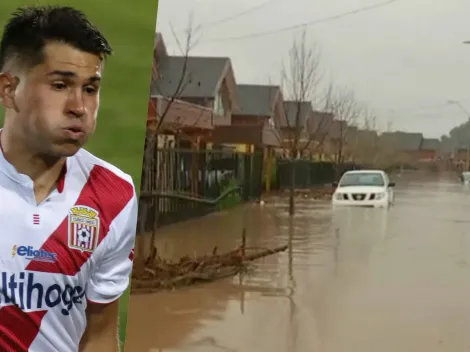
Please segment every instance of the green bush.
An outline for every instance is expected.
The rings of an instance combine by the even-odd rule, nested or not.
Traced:
[[[232,208],[240,204],[242,200],[240,195],[238,191],[234,191],[236,192],[231,193],[226,197],[222,199],[218,205],[218,209],[220,210],[224,210]],[[239,180],[234,179],[229,179],[223,186],[222,190],[222,194],[230,189],[237,188],[240,184]]]

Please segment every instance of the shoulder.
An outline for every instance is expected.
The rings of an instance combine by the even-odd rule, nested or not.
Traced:
[[[78,153],[74,157],[77,162],[83,167],[85,167],[84,171],[88,171],[90,174],[94,172],[98,173],[96,170],[100,170],[99,174],[102,177],[106,175],[112,178],[116,178],[126,182],[134,186],[134,184],[131,176],[112,164],[101,159],[89,152],[84,149],[80,149]]]
[[[121,170],[117,167],[97,157],[82,148],[74,157],[73,173],[77,172],[82,175],[87,179],[86,183],[90,191],[99,199],[100,203],[112,204],[122,209],[131,201],[136,197],[135,187],[131,176]]]

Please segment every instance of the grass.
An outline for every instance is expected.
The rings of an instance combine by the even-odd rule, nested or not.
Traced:
[[[119,338],[121,342],[121,350],[124,350],[124,345],[126,338],[128,312],[130,293],[129,289],[121,296],[120,300],[119,323],[120,321],[119,332]]]
[[[85,12],[95,24],[99,26],[110,42],[115,52],[105,67],[101,106],[96,133],[87,146],[89,151],[122,169],[133,177],[137,190],[140,189],[141,168],[146,124],[149,89],[153,51],[153,46],[158,0],[142,0],[131,2],[118,2],[111,0],[84,0],[50,1],[24,0],[20,1],[0,1],[0,25],[2,29],[10,14],[20,5],[53,5],[57,4],[73,6]],[[129,293],[127,291],[120,301],[121,305],[121,328],[120,335],[123,343],[125,339]],[[3,109],[0,113],[0,126],[3,122]]]

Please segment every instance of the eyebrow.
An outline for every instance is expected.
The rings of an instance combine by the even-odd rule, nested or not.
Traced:
[[[46,76],[60,76],[70,78],[75,78],[77,77],[76,73],[75,73],[71,71],[67,71],[55,70],[46,74]],[[88,82],[89,81],[92,83],[101,81],[101,77],[96,75],[88,78]]]

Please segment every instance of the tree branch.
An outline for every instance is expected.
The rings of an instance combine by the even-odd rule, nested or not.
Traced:
[[[294,102],[286,112],[286,124],[289,137],[288,141],[290,152],[290,156],[293,160],[297,157],[298,153],[303,151],[312,142],[308,140],[303,147],[299,144],[304,134],[310,139],[310,135],[306,128],[307,121],[312,107],[312,103],[315,99],[321,76],[320,71],[320,52],[316,44],[307,42],[306,32],[304,30],[299,38],[295,39],[289,51],[287,64],[284,64],[281,71],[281,78],[283,89],[289,101]],[[310,109],[306,110],[309,105]]]
[[[156,133],[158,134],[161,130],[163,124],[168,113],[174,101],[180,98],[184,92],[186,88],[192,81],[190,71],[188,74],[188,60],[190,52],[196,44],[198,42],[194,38],[195,29],[193,25],[193,18],[191,13],[188,20],[188,25],[185,31],[186,35],[184,44],[181,43],[172,25],[170,25],[172,33],[181,54],[184,58],[181,70],[175,90],[168,96],[164,92],[158,91],[158,85],[157,81],[159,78],[159,65],[162,58],[156,58],[152,76],[155,77],[153,84],[157,89],[159,95],[169,99],[168,103],[167,103],[163,112],[160,112],[157,105],[157,120]]]

